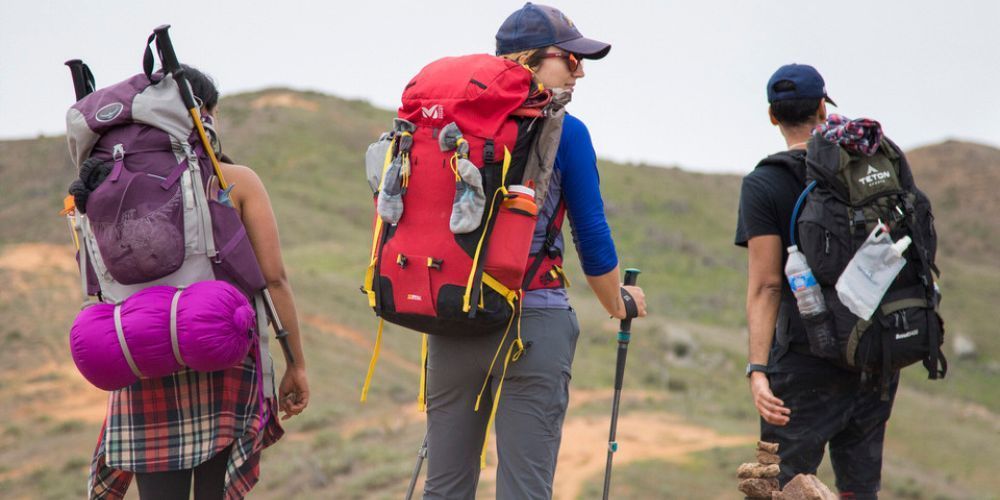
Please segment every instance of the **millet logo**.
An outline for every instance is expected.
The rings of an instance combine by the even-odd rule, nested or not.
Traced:
[[[406,300],[417,301],[423,301],[423,299],[421,295],[413,294],[407,294],[406,298],[408,299]]]
[[[444,110],[443,105],[437,104],[430,107],[431,108],[423,107],[421,108],[422,116],[425,118],[436,120],[444,120]]]
[[[857,179],[860,184],[867,186],[877,185],[883,183],[893,175],[888,171],[880,171],[871,165],[869,165],[865,176]]]
[[[895,336],[895,340],[901,340],[915,336],[919,333],[917,329],[915,329],[902,333],[896,334]]]

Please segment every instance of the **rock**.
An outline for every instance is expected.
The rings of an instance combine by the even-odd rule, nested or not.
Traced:
[[[758,451],[763,451],[774,454],[778,454],[779,444],[777,443],[772,443],[768,442],[758,441],[757,446]]]
[[[838,500],[839,496],[834,493],[814,475],[806,474],[799,474],[786,484],[779,497],[782,500]]]
[[[780,472],[780,467],[776,464],[744,463],[738,467],[737,474],[739,479],[752,478],[773,478],[778,476]]]
[[[761,464],[767,465],[774,464],[780,464],[781,460],[777,454],[771,453],[764,451],[757,451],[757,461]]]
[[[750,478],[739,481],[738,489],[748,497],[755,498],[770,498],[773,491],[779,490],[779,484],[777,479],[753,478]]]
[[[957,334],[953,336],[952,349],[958,359],[975,359],[978,355],[977,347],[974,341],[970,338],[961,334]]]

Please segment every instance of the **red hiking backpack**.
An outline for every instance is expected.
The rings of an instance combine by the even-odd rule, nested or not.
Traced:
[[[393,129],[370,146],[366,157],[367,176],[376,198],[373,242],[363,290],[380,319],[428,334],[458,336],[485,335],[511,329],[518,317],[523,289],[562,287],[561,256],[544,250],[529,260],[529,250],[558,147],[567,94],[547,90],[534,81],[532,71],[514,61],[483,54],[444,58],[427,65],[407,84]],[[477,196],[462,197],[481,188],[481,212],[459,205]],[[381,320],[375,351],[362,394],[364,401],[381,340]],[[516,359],[522,348],[519,337],[509,347],[506,360]],[[564,210],[559,209],[547,232],[558,234]],[[558,279],[538,279],[536,273],[556,273]],[[456,231],[456,218],[468,224]]]
[[[524,176],[531,155],[540,152],[535,138],[553,107],[552,94],[533,82],[531,71],[512,61],[487,55],[443,58],[430,64],[407,84],[395,128],[370,147],[368,154],[382,160],[382,172],[369,176],[376,193],[390,188],[384,184],[398,179],[391,174],[395,164],[400,166],[402,214],[394,225],[376,215],[371,257],[364,289],[376,314],[387,321],[425,333],[445,335],[483,335],[508,327],[516,315],[522,285],[533,280],[525,278],[529,250],[538,215],[533,190],[515,186],[541,187],[551,170],[531,177]],[[462,155],[458,150],[442,151],[442,133],[456,129],[467,146],[467,158],[479,171],[485,203],[479,225],[472,231],[457,235],[449,228],[459,175],[454,166]],[[555,150],[558,143],[546,145]],[[376,205],[385,198],[377,196]]]

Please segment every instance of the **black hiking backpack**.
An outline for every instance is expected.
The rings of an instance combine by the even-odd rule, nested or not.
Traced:
[[[930,201],[916,186],[908,162],[900,149],[885,137],[872,157],[849,151],[819,134],[814,134],[808,144],[806,160],[806,187],[799,199],[792,221],[792,234],[798,233],[798,246],[804,254],[822,291],[834,323],[841,359],[834,361],[849,369],[862,372],[864,377],[880,374],[883,397],[887,397],[888,384],[894,371],[921,361],[932,379],[943,378],[947,370],[947,362],[941,350],[944,331],[943,322],[937,310],[941,297],[934,280],[939,271],[934,263],[937,244]],[[893,241],[909,235],[913,242],[903,254],[906,263],[884,296],[874,315],[867,321],[855,315],[839,300],[835,286],[842,272],[861,245],[880,222],[888,225]]]

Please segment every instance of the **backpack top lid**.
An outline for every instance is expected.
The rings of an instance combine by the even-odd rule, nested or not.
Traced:
[[[532,85],[532,74],[529,70],[513,61],[486,54],[477,54],[464,56],[442,58],[427,65],[408,83],[402,97],[402,103],[397,115],[417,125],[439,130],[449,123],[455,122],[464,134],[485,138],[493,138],[508,117],[525,103]]]
[[[914,189],[914,182],[907,160],[897,145],[886,137],[882,137],[878,148],[875,153],[869,156],[856,152],[850,151],[837,142],[826,138],[819,134],[814,134],[808,142],[806,160],[806,174],[807,182],[816,181],[819,185],[826,186],[841,199],[848,203],[858,203],[875,195],[885,191],[886,187],[880,185],[887,182],[899,189],[910,191]]]
[[[194,124],[181,98],[178,86],[172,75],[155,74],[152,81],[144,74],[140,73],[118,83],[95,91],[74,104],[67,112],[67,138],[71,159],[78,169],[89,156],[94,146],[103,134],[114,128],[133,123],[145,124],[161,129],[179,142],[186,142],[193,130]]]

